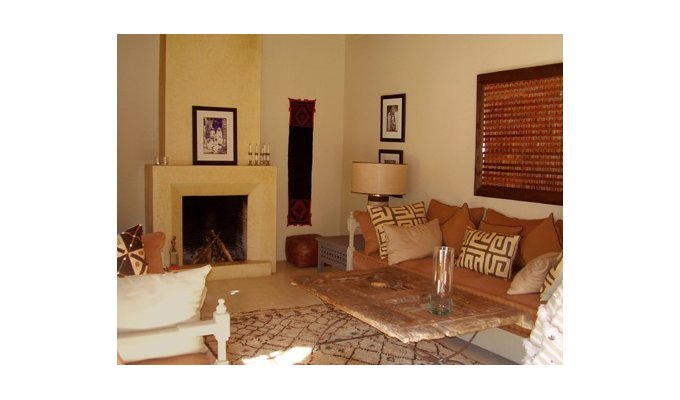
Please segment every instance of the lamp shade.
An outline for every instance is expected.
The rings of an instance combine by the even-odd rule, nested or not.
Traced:
[[[378,196],[401,195],[406,193],[407,169],[407,164],[374,163],[364,162],[352,162],[352,174],[351,191],[355,193],[360,193]]]

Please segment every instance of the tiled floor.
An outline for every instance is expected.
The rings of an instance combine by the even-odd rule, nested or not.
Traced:
[[[290,284],[290,278],[297,275],[314,274],[318,273],[316,268],[299,268],[280,260],[277,264],[277,272],[269,276],[264,277],[232,279],[207,282],[208,291],[202,312],[202,318],[210,318],[219,297],[224,298],[227,308],[231,314],[249,311],[314,305],[323,303],[317,297],[300,288]],[[464,353],[486,364],[515,364],[513,362],[476,346],[471,345]],[[459,348],[467,342],[456,338],[446,339],[448,347]],[[340,271],[333,267],[327,266],[324,271]]]

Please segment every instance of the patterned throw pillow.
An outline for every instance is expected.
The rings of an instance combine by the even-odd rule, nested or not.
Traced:
[[[409,226],[413,226],[427,222],[424,202],[420,202],[402,206],[367,206],[370,217],[378,236],[378,240],[380,256],[383,259],[387,257],[387,237],[384,230],[384,225]]]
[[[143,230],[141,224],[128,229],[117,236],[117,276],[138,275],[143,275],[147,273],[148,265],[145,256],[142,241]]]
[[[511,275],[513,262],[520,239],[520,235],[507,235],[494,232],[489,232],[470,229],[468,228],[465,233],[457,266],[474,270],[487,275],[493,275],[501,278],[510,279]]]
[[[563,266],[562,268],[563,261],[563,257],[561,253],[558,261],[549,271],[545,278],[543,285],[541,289],[541,301],[548,301],[557,288],[562,284],[563,276]]]

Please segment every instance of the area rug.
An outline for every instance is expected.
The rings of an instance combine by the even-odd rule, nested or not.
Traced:
[[[461,354],[450,357],[458,351],[445,346],[439,341],[427,341],[405,344],[398,340],[387,336],[374,328],[343,312],[329,305],[316,305],[304,307],[247,312],[231,316],[231,334],[227,348],[227,356],[230,364],[263,364],[284,365],[295,364],[318,365],[391,365],[480,364],[480,362]],[[205,340],[212,353],[216,355],[217,347],[214,337],[210,336]]]

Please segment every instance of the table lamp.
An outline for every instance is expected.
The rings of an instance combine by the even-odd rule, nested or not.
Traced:
[[[406,193],[407,168],[407,164],[381,163],[359,162],[352,162],[352,172],[351,191],[355,193],[368,194],[368,205],[385,206],[389,204],[389,195],[402,195]]]

